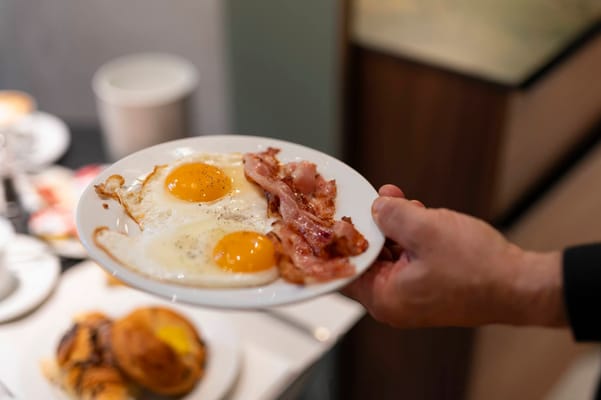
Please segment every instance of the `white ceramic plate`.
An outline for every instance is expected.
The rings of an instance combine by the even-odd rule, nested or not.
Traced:
[[[31,141],[27,152],[24,156],[25,167],[29,170],[37,170],[56,161],[65,153],[69,146],[70,142],[70,132],[67,126],[62,120],[55,116],[41,111],[36,111],[24,120],[22,128],[28,130],[31,135]]]
[[[222,399],[234,383],[239,373],[241,354],[240,339],[229,321],[213,312],[170,304],[155,300],[144,294],[130,290],[123,290],[112,293],[101,300],[95,299],[95,305],[88,304],[84,299],[75,303],[71,312],[57,313],[41,322],[38,329],[45,334],[37,335],[31,344],[24,362],[20,367],[24,399],[68,399],[65,393],[50,383],[42,374],[40,364],[43,360],[52,359],[57,345],[61,337],[72,324],[72,317],[78,313],[95,310],[101,311],[112,317],[122,317],[138,306],[159,305],[170,307],[182,313],[196,326],[207,345],[208,354],[206,374],[192,392],[180,399],[189,400],[195,399],[214,400]]]
[[[6,261],[8,268],[16,279],[16,288],[5,298],[0,301],[0,323],[16,318],[30,311],[42,303],[50,294],[54,288],[60,274],[60,264],[58,258],[49,252],[46,245],[37,239],[23,235],[17,235],[8,247],[6,254]]]
[[[94,244],[92,237],[94,230],[99,226],[122,227],[128,218],[117,203],[112,204],[105,210],[102,205],[108,201],[99,199],[92,186],[106,180],[110,175],[121,174],[128,184],[151,171],[155,165],[165,164],[194,152],[258,152],[271,146],[281,149],[278,158],[283,162],[306,160],[316,163],[319,171],[326,179],[336,179],[338,190],[336,217],[350,216],[357,228],[370,243],[366,252],[350,259],[356,267],[356,276],[364,272],[378,255],[384,243],[384,237],[371,217],[371,204],[377,196],[376,190],[357,172],[337,159],[307,147],[292,143],[268,138],[232,135],[189,138],[160,144],[135,153],[117,162],[102,172],[81,196],[76,214],[76,222],[81,241],[91,257],[105,269],[133,287],[167,298],[197,305],[227,308],[249,309],[264,308],[309,299],[341,288],[355,277],[340,279],[325,283],[302,286],[291,284],[279,279],[270,284],[258,287],[238,289],[212,289],[188,287],[159,281],[144,276],[117,263]],[[134,221],[129,221],[129,229],[136,229]]]

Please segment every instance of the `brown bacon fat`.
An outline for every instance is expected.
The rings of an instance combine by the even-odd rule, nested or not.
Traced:
[[[277,219],[270,234],[278,253],[280,274],[287,281],[300,284],[326,281],[350,276],[355,273],[355,269],[348,258],[362,253],[368,248],[368,242],[354,226],[350,217],[344,217],[340,220],[334,219],[337,190],[335,180],[326,181],[318,172],[316,165],[307,161],[293,162],[282,165],[276,157],[280,150],[275,148],[269,148],[263,152],[244,154],[244,166],[246,177],[261,187],[265,192],[268,202],[270,215]]]

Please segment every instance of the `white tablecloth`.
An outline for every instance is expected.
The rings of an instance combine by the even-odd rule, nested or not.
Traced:
[[[233,400],[273,399],[279,395],[310,366],[335,344],[336,339],[348,331],[363,314],[363,308],[340,294],[331,294],[294,305],[278,307],[277,311],[289,319],[308,326],[322,326],[329,331],[333,340],[321,343],[285,320],[278,319],[269,314],[253,311],[202,310],[220,315],[232,323],[240,338],[242,348],[240,373],[227,398]],[[55,315],[72,314],[81,299],[101,299],[117,290],[134,290],[126,287],[108,287],[104,273],[94,262],[86,261],[68,270],[61,278],[57,287],[48,300],[30,314],[12,322],[0,324],[0,378],[15,394],[20,395],[27,380],[27,373],[24,368],[29,346],[41,335],[45,334],[39,327],[47,325],[48,319]]]

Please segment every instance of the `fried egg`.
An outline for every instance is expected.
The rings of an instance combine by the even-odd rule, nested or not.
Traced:
[[[140,227],[140,233],[121,232],[104,227],[98,228],[95,233],[95,243],[119,263],[144,275],[160,280],[203,287],[242,287],[262,285],[276,279],[278,275],[276,265],[274,245],[266,235],[271,229],[272,219],[267,217],[267,202],[261,189],[245,178],[241,153],[226,154],[198,154],[190,155],[168,165],[156,166],[152,172],[142,179],[128,186],[120,176],[109,177],[105,183],[97,187],[97,193],[117,199],[127,213]]]

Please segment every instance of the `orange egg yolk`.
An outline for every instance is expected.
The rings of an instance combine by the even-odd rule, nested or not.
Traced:
[[[183,164],[170,172],[165,181],[165,188],[172,194],[179,199],[191,202],[206,202],[218,199],[230,192],[232,188],[232,180],[220,168],[200,162]]]
[[[158,338],[169,345],[172,348],[179,354],[184,354],[189,352],[189,340],[185,330],[181,327],[173,325],[166,325],[158,328],[158,329],[155,333]]]
[[[240,231],[227,234],[215,245],[213,252],[213,258],[217,264],[223,269],[227,271],[245,273],[256,272],[272,268],[275,264],[275,251],[274,246],[270,239],[263,235],[255,232],[247,231]]]

